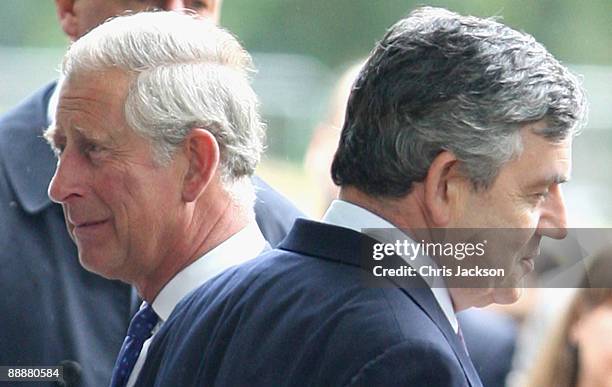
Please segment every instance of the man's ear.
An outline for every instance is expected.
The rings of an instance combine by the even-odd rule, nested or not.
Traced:
[[[187,159],[188,167],[183,179],[182,198],[187,202],[194,202],[209,184],[217,171],[220,159],[220,153],[218,144],[214,136],[208,130],[199,128],[194,128],[189,134],[184,141],[183,146],[184,152]]]
[[[77,18],[74,12],[74,4],[75,0],[55,0],[57,13],[60,23],[61,27],[65,34],[69,37],[71,41],[75,41],[78,37],[78,23]]]
[[[457,212],[457,207],[460,203],[461,195],[465,194],[464,192],[467,179],[464,177],[459,168],[460,163],[454,154],[448,151],[442,151],[433,161],[431,164],[424,182],[424,200],[426,209],[430,218],[434,224],[434,226],[445,227],[451,222],[453,213]]]

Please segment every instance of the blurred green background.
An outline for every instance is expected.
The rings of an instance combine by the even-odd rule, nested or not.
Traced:
[[[312,56],[329,66],[336,66],[365,54],[388,26],[423,2],[400,0],[257,0],[224,0],[221,24],[238,34],[249,50],[260,52],[296,53]],[[611,64],[612,58],[612,0],[575,1],[577,0],[475,0],[448,1],[428,1],[427,5],[442,6],[461,13],[467,13],[479,16],[500,16],[506,24],[531,33],[555,55],[569,62],[579,64]],[[66,42],[57,25],[53,0],[1,0],[0,5],[0,46],[63,47]]]
[[[325,116],[328,99],[335,82],[346,67],[367,54],[386,28],[423,2],[400,0],[310,0],[224,0],[221,24],[235,33],[253,55],[258,71],[253,84],[262,101],[262,112],[268,124],[268,145],[267,158],[260,173],[287,192],[307,213],[318,214],[320,205],[313,201],[313,189],[302,169],[302,158],[313,129]],[[590,125],[576,143],[574,176],[576,181],[570,190],[573,196],[568,205],[576,224],[587,222],[591,225],[612,223],[612,202],[609,191],[612,186],[611,159],[612,137],[612,114],[608,106],[612,100],[612,0],[579,1],[571,0],[466,0],[462,1],[429,1],[427,5],[442,6],[464,14],[499,17],[506,24],[529,33],[542,43],[560,60],[582,75],[591,101]],[[58,26],[53,0],[0,0],[0,113],[4,112],[28,94],[57,76],[57,68],[68,41]]]

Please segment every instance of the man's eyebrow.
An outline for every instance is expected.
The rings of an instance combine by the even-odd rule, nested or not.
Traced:
[[[82,140],[90,141],[94,141],[100,143],[105,143],[109,141],[108,137],[104,135],[100,135],[100,132],[94,130],[86,129],[80,126],[75,125],[73,128]]]
[[[559,174],[552,177],[551,182],[557,184],[562,184],[570,181],[571,180],[571,176],[565,175],[561,175]]]
[[[527,185],[528,190],[529,189],[546,186],[547,187],[553,184],[562,184],[568,182],[571,178],[570,176],[562,174],[554,174],[545,177]]]

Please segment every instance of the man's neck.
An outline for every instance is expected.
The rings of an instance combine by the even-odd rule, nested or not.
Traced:
[[[176,275],[194,262],[244,228],[254,219],[253,215],[232,200],[228,194],[219,199],[215,200],[200,200],[193,204],[194,208],[190,210],[191,216],[184,228],[176,235],[177,242],[172,248],[168,249],[168,253],[161,262],[161,266],[147,276],[134,283],[140,296],[148,302],[152,302],[164,286]]]
[[[359,206],[373,213],[389,222],[399,229],[415,237],[415,240],[420,239],[420,235],[414,235],[412,231],[419,230],[424,230],[428,229],[428,224],[422,210],[422,206],[419,206],[414,195],[409,195],[403,198],[383,198],[381,199],[370,196],[353,187],[342,187],[339,194],[340,199]]]

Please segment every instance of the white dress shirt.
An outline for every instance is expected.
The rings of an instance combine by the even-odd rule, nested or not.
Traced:
[[[160,319],[153,331],[153,336],[145,342],[127,383],[127,387],[133,387],[144,364],[151,341],[154,336],[171,314],[176,305],[189,294],[210,279],[229,268],[243,263],[260,255],[266,246],[266,242],[256,223],[252,222],[246,227],[204,255],[174,276],[163,288],[152,303],[152,307]]]
[[[365,233],[371,237],[382,242],[395,243],[396,240],[407,240],[410,244],[413,240],[396,227],[386,220],[375,214],[363,208],[348,202],[341,200],[334,200],[325,214],[322,222],[354,230],[361,233]],[[455,332],[458,333],[459,327],[452,303],[450,294],[443,281],[440,277],[423,278],[428,283],[435,298]],[[424,255],[420,255],[411,260],[406,262],[418,271],[421,266],[428,266],[437,268],[437,264],[428,256]],[[384,232],[375,232],[383,230],[384,228]]]

